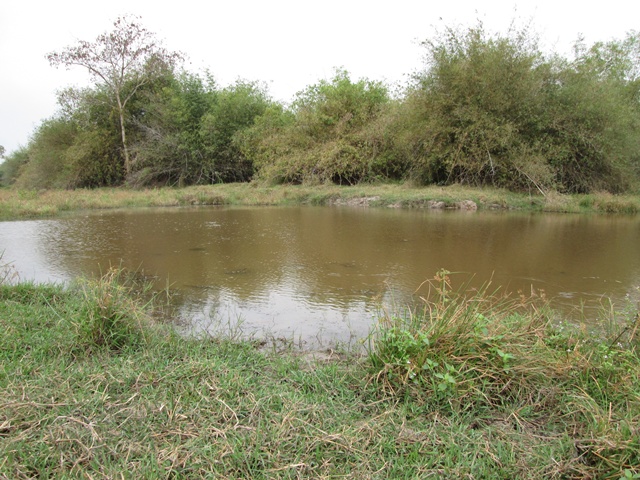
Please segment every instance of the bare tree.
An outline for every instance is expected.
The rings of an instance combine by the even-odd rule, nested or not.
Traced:
[[[139,24],[139,17],[124,16],[115,19],[113,31],[103,33],[92,42],[79,40],[76,45],[70,46],[62,51],[49,53],[47,58],[52,66],[57,67],[63,64],[67,69],[73,66],[81,66],[87,69],[96,82],[104,84],[112,96],[119,116],[120,130],[124,156],[125,174],[129,174],[131,170],[131,161],[127,144],[125,122],[125,108],[138,89],[159,76],[168,68],[172,67],[183,58],[180,53],[167,51],[153,34]]]

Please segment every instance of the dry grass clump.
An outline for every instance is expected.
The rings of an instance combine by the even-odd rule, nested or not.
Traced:
[[[600,192],[596,194],[586,197],[591,200],[594,209],[600,212],[608,213],[636,214],[640,212],[640,197],[627,195],[623,196],[615,196],[606,192]]]

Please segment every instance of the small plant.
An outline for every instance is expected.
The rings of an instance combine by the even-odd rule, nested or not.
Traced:
[[[627,480],[640,479],[640,473],[637,473],[632,470],[628,469],[625,469],[622,474],[622,475],[619,480]]]

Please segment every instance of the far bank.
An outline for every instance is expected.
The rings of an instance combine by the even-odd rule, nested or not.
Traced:
[[[200,205],[326,205],[360,207],[465,209],[470,210],[493,210],[497,209],[568,213],[612,213],[637,214],[640,210],[640,197],[636,195],[614,195],[607,193],[580,195],[565,195],[550,191],[545,195],[530,193],[514,193],[503,189],[487,188],[471,188],[458,185],[442,187],[437,186],[417,187],[404,184],[361,185],[353,186],[319,185],[312,186],[300,185],[265,186],[253,183],[232,183],[215,185],[178,188],[132,189],[114,188],[64,190],[32,190],[0,189],[0,220],[51,217],[68,212],[97,209]]]

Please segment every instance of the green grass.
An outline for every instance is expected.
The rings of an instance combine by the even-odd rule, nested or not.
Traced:
[[[640,382],[636,310],[619,327],[594,338],[579,331],[552,327],[546,310],[528,299],[505,299],[486,290],[477,293],[451,292],[443,272],[434,281],[435,296],[427,306],[428,317],[417,313],[382,318],[367,355],[336,355],[320,360],[293,350],[279,354],[261,351],[253,343],[220,339],[194,340],[177,337],[168,324],[153,320],[154,304],[124,271],[110,271],[102,279],[82,281],[64,289],[61,285],[0,284],[0,478],[506,478],[623,478],[639,474]]]
[[[415,187],[408,184],[390,184],[349,186],[321,185],[310,186],[300,185],[269,186],[253,183],[138,190],[118,188],[64,191],[60,190],[26,191],[11,189],[0,189],[0,220],[5,219],[49,217],[69,212],[91,209],[201,205],[348,205],[405,208],[431,208],[435,202],[440,202],[448,208],[456,208],[460,202],[471,200],[480,210],[507,209],[531,211],[566,212],[576,213],[583,212],[616,213],[635,214],[640,212],[640,197],[631,195],[615,196],[609,194],[575,195],[568,196],[550,192],[546,196],[514,193],[504,190],[489,188],[472,188],[456,185],[445,187]]]

